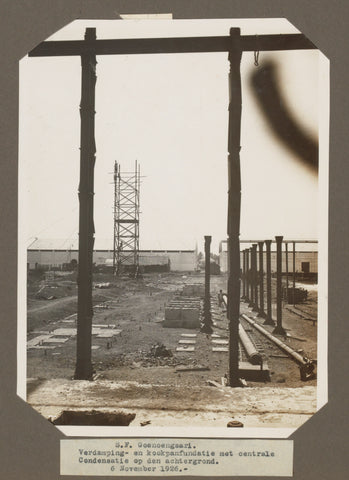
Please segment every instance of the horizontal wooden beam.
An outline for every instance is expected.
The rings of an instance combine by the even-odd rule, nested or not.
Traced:
[[[317,47],[306,37],[302,34],[280,34],[276,35],[250,35],[241,37],[242,45],[242,51],[272,51],[295,50],[300,50],[317,49]]]
[[[312,243],[318,243],[318,240],[302,240],[298,239],[298,240],[289,239],[285,239],[284,238],[283,243],[301,243],[305,244]],[[257,243],[261,241],[267,241],[259,239],[257,240],[239,239],[240,243]],[[227,240],[222,240],[221,243],[227,243]],[[275,243],[275,240],[269,239],[272,241],[271,242]]]
[[[80,56],[87,53],[91,53],[95,55],[116,55],[149,54],[185,53],[216,52],[228,52],[231,44],[231,36],[223,36],[217,37],[213,36],[211,37],[149,38],[137,39],[120,39],[85,41],[81,40],[67,41],[49,41],[43,42],[36,47],[29,53],[29,57],[62,56]],[[270,51],[316,49],[316,46],[311,42],[302,34],[282,34],[278,35],[253,35],[241,36],[241,45],[242,51]]]

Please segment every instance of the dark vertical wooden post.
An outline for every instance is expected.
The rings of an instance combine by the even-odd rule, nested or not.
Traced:
[[[202,332],[211,334],[213,332],[212,327],[211,311],[210,298],[210,252],[211,236],[204,236],[205,242],[205,287],[204,310],[204,324],[201,330]]]
[[[283,236],[276,236],[277,252],[277,324],[273,332],[276,334],[285,335],[286,333],[282,326],[282,242]]]
[[[253,282],[254,296],[253,311],[257,312],[259,311],[258,304],[258,278],[257,257],[257,244],[253,244],[252,247],[253,267]]]
[[[240,66],[242,53],[240,39],[240,28],[232,28],[230,31],[230,36],[229,61],[230,65],[229,80],[229,115],[228,138],[228,237],[229,263],[228,286],[228,307],[227,311],[229,323],[229,386],[234,387],[239,386],[239,337],[238,333],[239,327],[240,303],[240,248],[239,244],[240,224],[241,189],[240,157],[241,115],[242,103]]]
[[[264,306],[264,279],[263,258],[263,249],[264,243],[265,242],[262,241],[258,242],[259,250],[259,283],[260,289],[259,287],[260,292],[259,297],[260,302],[259,309],[259,316],[263,317],[264,318],[265,317]]]
[[[266,248],[266,273],[267,301],[267,317],[264,323],[264,324],[269,325],[274,325],[274,322],[272,318],[272,297],[271,274],[271,246],[272,240],[265,240]]]
[[[293,306],[295,306],[295,292],[296,274],[295,262],[296,252],[296,242],[293,242]]]
[[[288,268],[288,244],[289,243],[285,242],[285,254],[286,272],[286,298],[288,303],[288,298],[289,282],[288,273],[289,275]]]
[[[249,273],[250,283],[250,300],[249,307],[253,307],[254,305],[254,280],[253,275],[254,269],[253,250],[253,248],[251,247],[249,248],[250,258],[250,269]]]
[[[244,279],[245,285],[245,290],[244,301],[245,299],[245,302],[248,297],[248,250],[246,249],[244,249],[244,257],[245,275]]]
[[[95,107],[96,61],[95,54],[88,52],[81,55],[82,78],[80,111],[81,121],[81,134],[79,201],[80,206],[79,217],[79,251],[78,274],[78,303],[77,326],[77,355],[74,379],[92,379],[93,371],[91,356],[91,343],[93,310],[92,299],[92,271],[94,236],[93,207],[94,186],[95,144],[94,129]],[[96,39],[96,28],[87,28],[85,35],[86,44]]]
[[[245,248],[242,253],[243,255],[243,274],[242,272],[243,288],[242,299],[245,299],[246,297],[246,253]]]
[[[250,269],[249,252],[250,252],[248,248],[245,249],[246,255],[246,297],[245,301],[248,302],[250,301]]]

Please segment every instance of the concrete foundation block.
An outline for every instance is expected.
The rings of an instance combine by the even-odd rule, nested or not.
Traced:
[[[182,311],[182,319],[187,321],[192,321],[199,320],[199,310],[194,308],[183,308]]]
[[[180,320],[181,320],[181,309],[179,308],[170,308],[170,307],[165,309],[165,321]]]

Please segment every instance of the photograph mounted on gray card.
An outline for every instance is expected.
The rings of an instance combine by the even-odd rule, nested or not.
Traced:
[[[18,395],[66,435],[86,435],[234,437],[287,437],[327,403],[327,289],[329,62],[313,43],[285,19],[172,20],[165,17],[158,20],[76,20],[33,48],[20,62],[19,123]]]

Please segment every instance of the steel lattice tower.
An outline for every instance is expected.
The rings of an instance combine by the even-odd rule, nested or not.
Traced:
[[[135,160],[135,170],[132,172],[121,172],[120,164],[115,161],[114,168],[114,234],[113,257],[113,268],[114,274],[120,274],[126,267],[131,269],[137,277],[139,266],[139,229],[140,167]]]

